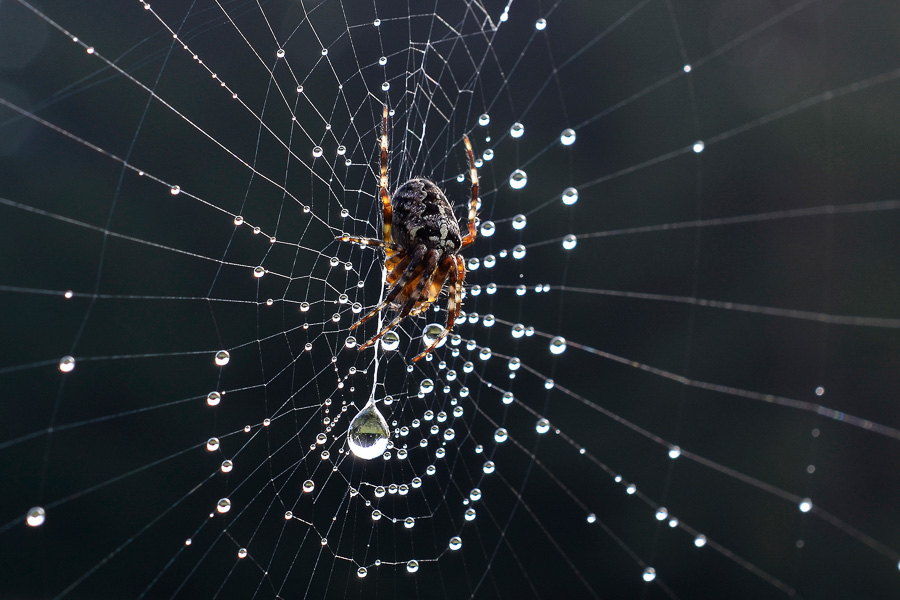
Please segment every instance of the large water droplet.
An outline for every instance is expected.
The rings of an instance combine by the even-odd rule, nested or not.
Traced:
[[[462,541],[459,536],[455,536],[450,539],[449,546],[450,550],[459,550],[462,545]]]
[[[516,189],[521,189],[525,187],[527,183],[527,176],[526,172],[520,169],[516,169],[509,177],[509,184],[511,188]]]
[[[652,567],[647,567],[643,572],[642,576],[645,582],[649,582],[653,581],[656,577],[656,570]]]
[[[216,508],[217,512],[223,514],[229,512],[231,508],[231,501],[227,498],[223,498],[218,501]]]
[[[562,245],[565,250],[570,250],[575,248],[577,244],[577,239],[575,235],[570,234],[565,236],[563,240]]]
[[[381,346],[383,350],[388,351],[392,351],[396,350],[399,346],[400,340],[398,334],[392,331],[388,331],[381,339]]]
[[[382,455],[387,448],[390,434],[386,420],[374,404],[370,402],[351,420],[347,438],[349,447],[355,456],[366,460],[370,460]]]
[[[550,349],[551,353],[556,354],[562,354],[566,350],[567,344],[566,339],[560,336],[557,336],[551,339],[550,345]]]
[[[219,366],[224,366],[228,364],[230,360],[230,353],[225,350],[221,350],[216,353],[215,358],[215,364]]]
[[[33,507],[28,512],[26,516],[26,522],[29,527],[37,527],[41,525],[45,522],[46,516],[45,509],[41,507]]]
[[[413,559],[407,562],[407,570],[408,572],[413,573],[417,572],[419,568],[419,564],[417,560]]]
[[[490,117],[489,115],[485,113],[480,116],[478,120],[478,124],[481,126],[487,126],[490,122]]]
[[[519,138],[523,136],[525,129],[524,125],[519,122],[515,122],[510,129],[510,135],[514,138]]]
[[[65,356],[60,360],[59,365],[59,370],[64,373],[71,372],[75,367],[75,361],[74,357],[70,356]]]
[[[579,196],[577,189],[573,187],[568,187],[562,194],[562,199],[563,203],[567,205],[571,205],[575,204],[578,200]]]
[[[512,227],[517,230],[524,229],[527,224],[527,217],[522,214],[518,214],[513,217],[512,223]]]
[[[538,434],[544,434],[548,432],[550,428],[550,424],[548,420],[544,418],[542,418],[537,421],[535,428]]]
[[[444,327],[437,323],[432,323],[424,326],[422,339],[427,348],[438,339],[444,331]],[[442,347],[446,342],[446,336],[437,344],[436,348]]]
[[[560,141],[563,145],[568,146],[572,145],[576,140],[576,132],[571,129],[567,129],[562,132],[560,137]]]

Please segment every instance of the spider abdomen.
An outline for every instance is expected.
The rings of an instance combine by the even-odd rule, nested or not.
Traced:
[[[425,178],[415,178],[404,183],[396,190],[391,199],[393,218],[391,233],[392,240],[408,251],[412,251],[418,245],[437,250],[443,254],[456,252],[461,248],[462,242],[459,226],[451,206],[445,195],[436,184]]]

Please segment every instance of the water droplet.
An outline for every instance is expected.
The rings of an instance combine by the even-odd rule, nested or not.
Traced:
[[[245,558],[248,554],[248,552],[246,548],[240,548],[238,551],[237,555],[239,559],[241,559]]]
[[[521,365],[521,361],[518,357],[514,357],[509,360],[508,365],[508,369],[511,371],[515,371],[519,369]]]
[[[626,493],[630,495],[633,495],[637,490],[636,486],[633,484],[629,484],[626,489]]]
[[[26,516],[26,524],[31,527],[37,527],[42,525],[46,519],[46,513],[44,508],[40,507],[33,507],[28,512]]]
[[[643,572],[642,577],[644,581],[649,582],[653,581],[656,577],[656,570],[652,567],[646,567]]]
[[[317,158],[322,156],[323,154],[323,148],[320,146],[315,146],[312,151],[313,156]]]
[[[679,446],[675,445],[676,446],[672,446],[669,450],[668,455],[671,459],[677,459],[681,454],[681,450]]]
[[[698,534],[694,541],[694,545],[699,548],[700,548],[706,545],[707,541],[707,539],[705,535],[701,534]]]
[[[560,136],[560,142],[565,146],[569,146],[573,144],[576,140],[576,132],[569,128],[564,130]]]
[[[381,88],[384,91],[388,91],[390,88],[390,83],[388,82],[383,82]]]
[[[511,137],[515,138],[519,138],[523,136],[525,129],[524,125],[519,122],[515,122],[510,129],[510,133]]]
[[[219,350],[215,355],[215,364],[218,366],[224,366],[228,364],[230,360],[230,353],[226,350]]]
[[[524,245],[519,244],[514,247],[512,251],[512,255],[514,259],[520,259],[524,257],[526,253],[526,249]]]
[[[815,389],[815,392],[816,396],[820,396],[824,395],[825,391],[825,389],[824,388],[820,386]]]
[[[517,323],[511,328],[511,333],[512,337],[517,338],[522,338],[525,333],[525,327],[522,323]]]
[[[360,578],[365,578],[367,574],[367,569],[364,567],[359,567],[357,571],[357,576]]]
[[[479,357],[482,361],[486,361],[487,360],[492,356],[492,352],[490,348],[484,347],[486,348],[482,348],[479,352]]]
[[[423,343],[427,348],[438,339],[444,331],[444,327],[437,323],[432,323],[424,326],[422,337]],[[437,344],[436,348],[439,348],[445,345],[446,341],[446,336]]]
[[[258,266],[253,269],[253,276],[256,278],[260,278],[264,276],[266,271],[265,272],[265,268],[261,266]]]
[[[596,513],[589,513],[586,518],[586,521],[590,524],[592,524],[596,522],[597,518],[595,514]]]
[[[495,431],[494,438],[497,443],[502,443],[508,440],[508,431],[504,428],[499,428]]]
[[[565,351],[567,347],[567,343],[565,339],[561,336],[555,336],[550,343],[550,349],[551,353],[556,355],[561,354]]]
[[[323,48],[321,51],[321,54],[323,57],[328,55],[328,50],[327,48]]]
[[[388,351],[392,351],[396,350],[399,346],[400,340],[399,336],[393,331],[388,331],[381,339],[381,346],[383,350]]]
[[[803,498],[799,504],[800,511],[805,513],[810,511],[813,507],[812,501],[808,498]]]
[[[540,31],[545,29],[547,25],[547,21],[543,18],[539,18],[535,23],[535,29]]]
[[[468,260],[467,266],[470,271],[475,271],[480,267],[481,261],[477,257],[473,257]]]
[[[314,481],[308,479],[304,481],[302,485],[302,489],[304,493],[310,493],[315,490],[315,486]]]
[[[550,424],[548,420],[544,418],[542,418],[537,421],[535,428],[538,434],[544,434],[548,432],[550,428]]]
[[[170,194],[174,196],[180,194],[181,190],[180,186],[176,185],[175,185],[170,188]]]
[[[283,48],[279,48],[276,53],[277,58],[282,58],[285,56],[285,52]]]
[[[382,66],[386,65],[388,60],[387,57],[383,56],[381,58],[380,56],[378,63]]]
[[[381,20],[376,18],[373,23],[374,26],[376,27],[380,27],[381,25]]]
[[[701,153],[705,149],[705,145],[703,141],[698,141],[694,143],[692,148],[695,153]]]
[[[382,518],[382,514],[380,510],[376,509],[377,510],[373,510],[371,517],[373,521],[377,521],[381,519]]]
[[[387,447],[390,436],[390,431],[384,417],[374,404],[370,402],[351,421],[347,437],[349,447],[355,456],[366,460],[370,460],[382,455]]]
[[[60,360],[59,365],[59,371],[66,373],[71,372],[75,367],[75,361],[74,357],[70,356],[65,356]]]
[[[230,460],[225,460],[221,463],[220,468],[220,470],[224,473],[228,473],[232,471],[233,469],[233,462]]]
[[[487,126],[490,122],[490,117],[487,113],[480,115],[478,119],[478,124],[481,126]]]
[[[546,379],[544,383],[544,388],[550,390],[551,388],[552,390],[555,385],[555,383],[553,379]]]
[[[525,187],[527,183],[527,176],[526,172],[520,169],[516,169],[509,177],[509,184],[511,188],[516,189],[521,189]]]
[[[561,196],[562,202],[566,205],[571,205],[575,204],[578,200],[579,196],[577,189],[573,187],[570,187],[565,189]]]
[[[353,348],[357,345],[357,341],[355,337],[353,336],[348,336],[345,341],[345,347],[349,348]]]
[[[491,149],[485,149],[482,156],[484,160],[485,161],[489,161],[493,159],[494,155],[494,151]]]
[[[655,513],[655,518],[659,521],[665,521],[668,516],[668,510],[664,507],[659,507]]]
[[[521,230],[524,229],[527,223],[527,217],[522,214],[518,214],[513,217],[512,223],[512,227],[517,230]]]
[[[474,508],[469,508],[464,512],[464,517],[466,521],[473,521],[476,517],[476,512]]]
[[[484,463],[483,468],[483,472],[486,474],[490,474],[494,472],[496,467],[494,462],[492,461],[488,461]],[[477,452],[477,447],[476,450]]]
[[[218,449],[220,445],[220,442],[218,438],[212,437],[207,442],[206,447],[208,451],[214,451]]]
[[[221,398],[221,394],[217,391],[213,391],[208,394],[207,399],[207,404],[210,406],[217,406],[220,402]]]
[[[565,236],[562,242],[562,245],[565,250],[570,250],[575,248],[577,244],[577,239],[575,235],[570,234]]]
[[[227,498],[221,498],[217,503],[216,509],[219,514],[224,514],[230,511],[231,507],[231,501]]]
[[[429,393],[434,390],[434,382],[430,379],[427,378],[422,380],[419,387],[419,391],[424,394]]]
[[[450,441],[455,438],[455,431],[451,428],[447,428],[444,432],[443,436],[445,440]]]
[[[691,72],[692,68],[693,67],[689,64],[685,64],[683,67],[683,71],[686,73],[687,73]]]

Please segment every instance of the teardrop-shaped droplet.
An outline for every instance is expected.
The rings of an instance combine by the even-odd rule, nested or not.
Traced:
[[[355,456],[366,460],[370,460],[383,455],[387,448],[390,434],[386,420],[374,404],[370,402],[351,421],[347,437],[349,447]]]

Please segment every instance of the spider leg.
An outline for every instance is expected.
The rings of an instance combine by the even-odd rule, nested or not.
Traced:
[[[391,200],[387,189],[388,183],[387,176],[389,159],[388,152],[388,109],[386,104],[383,109],[383,124],[381,140],[380,185],[380,196],[382,201],[383,215],[383,239],[386,245],[391,241],[392,209]],[[385,246],[387,250],[387,256],[390,257],[396,249],[391,247]]]
[[[390,304],[410,282],[421,276],[427,265],[423,261],[426,251],[426,246],[421,245],[416,247],[412,254],[404,272],[395,285],[388,293],[382,302],[364,317],[351,326],[351,331],[375,315]],[[367,347],[375,340],[373,338],[359,349]],[[378,336],[382,335],[387,331],[382,331]]]
[[[370,340],[360,347],[360,351],[372,345],[385,334],[406,318],[418,302],[421,295],[429,283],[433,272],[437,266],[437,258],[439,254],[436,250],[429,250],[424,259],[424,273],[418,281],[413,291],[399,313],[386,327]],[[399,282],[395,289],[401,287]],[[392,289],[391,294],[395,291]]]
[[[449,277],[448,287],[449,291],[447,324],[441,333],[433,343],[425,350],[413,359],[414,363],[426,355],[439,344],[441,340],[447,336],[452,328],[459,313],[459,300],[461,295],[462,283],[465,273],[465,268],[461,257],[457,255],[449,255],[441,264],[442,269],[446,265]],[[456,269],[453,268],[455,262]]]
[[[416,307],[411,312],[409,316],[415,316],[427,310],[438,298],[451,270],[456,268],[456,263],[450,255],[441,260],[438,267],[433,276],[425,294]]]
[[[402,247],[398,244],[386,241],[370,238],[364,238],[354,237],[344,234],[343,235],[334,237],[336,240],[346,242],[352,242],[364,246],[383,247],[389,250],[389,255],[395,252],[402,250]]]
[[[472,184],[472,196],[468,214],[468,233],[462,240],[461,248],[464,248],[474,242],[476,237],[476,229],[475,225],[478,195],[479,189],[477,172],[472,147],[468,137],[464,135],[463,139],[465,144],[470,166],[470,176]]]

